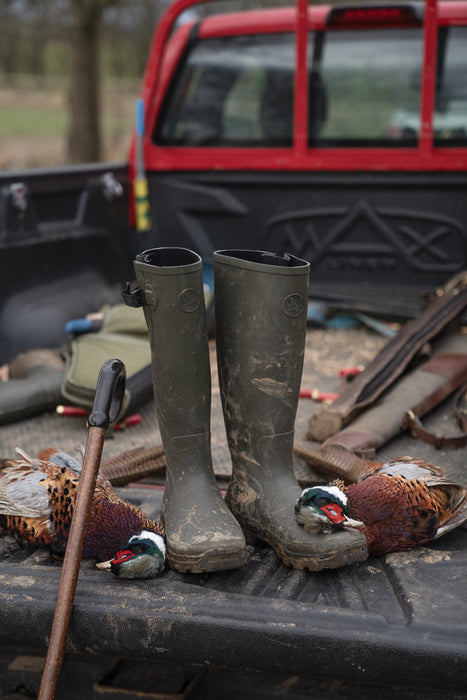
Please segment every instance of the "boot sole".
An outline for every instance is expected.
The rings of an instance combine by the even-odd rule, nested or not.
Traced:
[[[167,546],[167,560],[171,568],[183,573],[196,573],[213,572],[231,569],[241,568],[246,564],[247,558],[247,553],[245,549],[234,548],[230,550],[225,548],[205,552],[201,554],[176,554]]]
[[[245,546],[239,547],[220,547],[216,549],[211,549],[204,552],[191,554],[187,553],[177,553],[166,540],[166,559],[171,568],[183,573],[202,573],[219,571],[240,568],[246,564],[248,557],[248,553]],[[160,521],[165,530],[165,512],[164,505],[162,505],[160,516]]]
[[[298,570],[321,571],[319,570],[338,568],[358,562],[365,561],[368,557],[368,552],[366,539],[362,533],[361,538],[361,543],[356,542],[349,545],[341,544],[315,554],[300,555],[287,549],[282,542],[241,515],[234,513],[244,532],[248,544],[254,544],[255,540],[264,542],[270,546],[285,565]],[[314,537],[322,538],[327,537],[326,544],[332,544],[328,540],[333,535],[318,535]]]

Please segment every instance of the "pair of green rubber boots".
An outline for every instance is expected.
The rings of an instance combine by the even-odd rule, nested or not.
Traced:
[[[295,521],[294,504],[301,491],[293,472],[293,436],[304,357],[308,293],[309,263],[292,256],[245,250],[218,251],[214,254],[216,334],[218,373],[227,438],[232,460],[232,479],[224,502],[215,480],[212,466],[210,425],[211,403],[211,377],[201,257],[184,248],[155,248],[138,255],[134,264],[151,343],[153,380],[159,426],[167,460],[167,480],[161,514],[166,530],[167,561],[175,570],[190,572],[215,571],[240,567],[247,561],[246,539],[266,541],[285,564],[300,569],[334,568],[366,557],[365,539],[357,533],[342,532],[332,537],[308,535]]]

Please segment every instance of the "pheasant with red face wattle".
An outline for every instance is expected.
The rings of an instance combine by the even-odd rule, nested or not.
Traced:
[[[69,455],[59,452],[52,454],[49,460],[36,459],[17,448],[18,459],[0,461],[0,526],[15,534],[25,541],[38,546],[49,546],[54,553],[62,554],[66,548],[80,475],[81,464]],[[146,517],[138,507],[120,498],[105,477],[99,475],[94,495],[91,516],[84,543],[83,558],[95,558],[105,564],[98,564],[98,568],[107,568],[120,578],[154,578],[164,569],[165,549],[162,526]]]
[[[310,487],[303,491],[295,506],[296,521],[312,534],[328,534],[344,528],[356,528],[365,534],[370,555],[377,556],[422,545],[440,537],[467,521],[467,490],[462,486],[446,478],[442,469],[426,462],[408,457],[402,457],[384,464],[375,464],[366,472],[358,483],[346,486],[343,481],[337,480],[326,486]]]

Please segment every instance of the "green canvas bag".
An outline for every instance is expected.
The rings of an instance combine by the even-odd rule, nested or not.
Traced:
[[[142,309],[131,309],[123,304],[103,308],[103,321],[99,331],[80,335],[73,339],[65,351],[66,365],[62,388],[62,395],[73,404],[92,409],[98,374],[105,361],[114,358],[120,359],[125,365],[127,373],[127,381],[125,397],[119,418],[132,412],[142,403],[149,399],[152,395],[151,353],[146,323]]]

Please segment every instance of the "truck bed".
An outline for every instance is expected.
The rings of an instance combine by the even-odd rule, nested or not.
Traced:
[[[467,604],[465,584],[467,569],[467,529],[463,527],[432,544],[409,552],[397,553],[339,569],[315,573],[295,571],[284,566],[267,546],[251,546],[248,564],[240,570],[198,575],[181,573],[168,569],[154,581],[124,582],[95,569],[93,560],[82,562],[67,644],[67,654],[58,696],[72,698],[78,684],[91,683],[86,697],[129,697],[149,685],[153,689],[142,697],[167,697],[159,694],[166,683],[182,697],[293,697],[364,698],[396,693],[397,697],[465,698],[467,670]],[[0,538],[0,661],[2,665],[3,697],[7,697],[8,683],[19,677],[38,684],[38,670],[26,672],[18,659],[42,657],[46,651],[61,567],[48,551],[21,548],[9,534]],[[385,341],[369,329],[308,329],[302,387],[334,391],[340,390],[339,367],[368,363]],[[33,453],[48,446],[69,450],[86,441],[86,427],[83,418],[67,418],[51,413],[0,428],[1,456],[13,456],[16,444]],[[378,452],[377,460],[410,454],[442,466],[450,477],[466,485],[465,450],[438,451],[406,434],[395,439]],[[161,443],[152,400],[141,408],[142,422],[105,441],[104,459],[139,446]],[[215,365],[215,346],[211,340],[213,395],[213,459],[220,486],[225,486],[231,469],[225,439]],[[163,476],[158,475],[118,490],[120,494],[138,504],[150,517],[158,517],[163,489]],[[310,414],[320,406],[309,399],[300,399],[295,436],[300,445],[313,446],[304,436]],[[431,416],[428,427],[455,431],[449,418],[449,400]],[[297,478],[304,484],[327,480],[296,459]],[[116,689],[132,680],[126,695]],[[110,675],[106,675],[116,660],[119,664]]]

